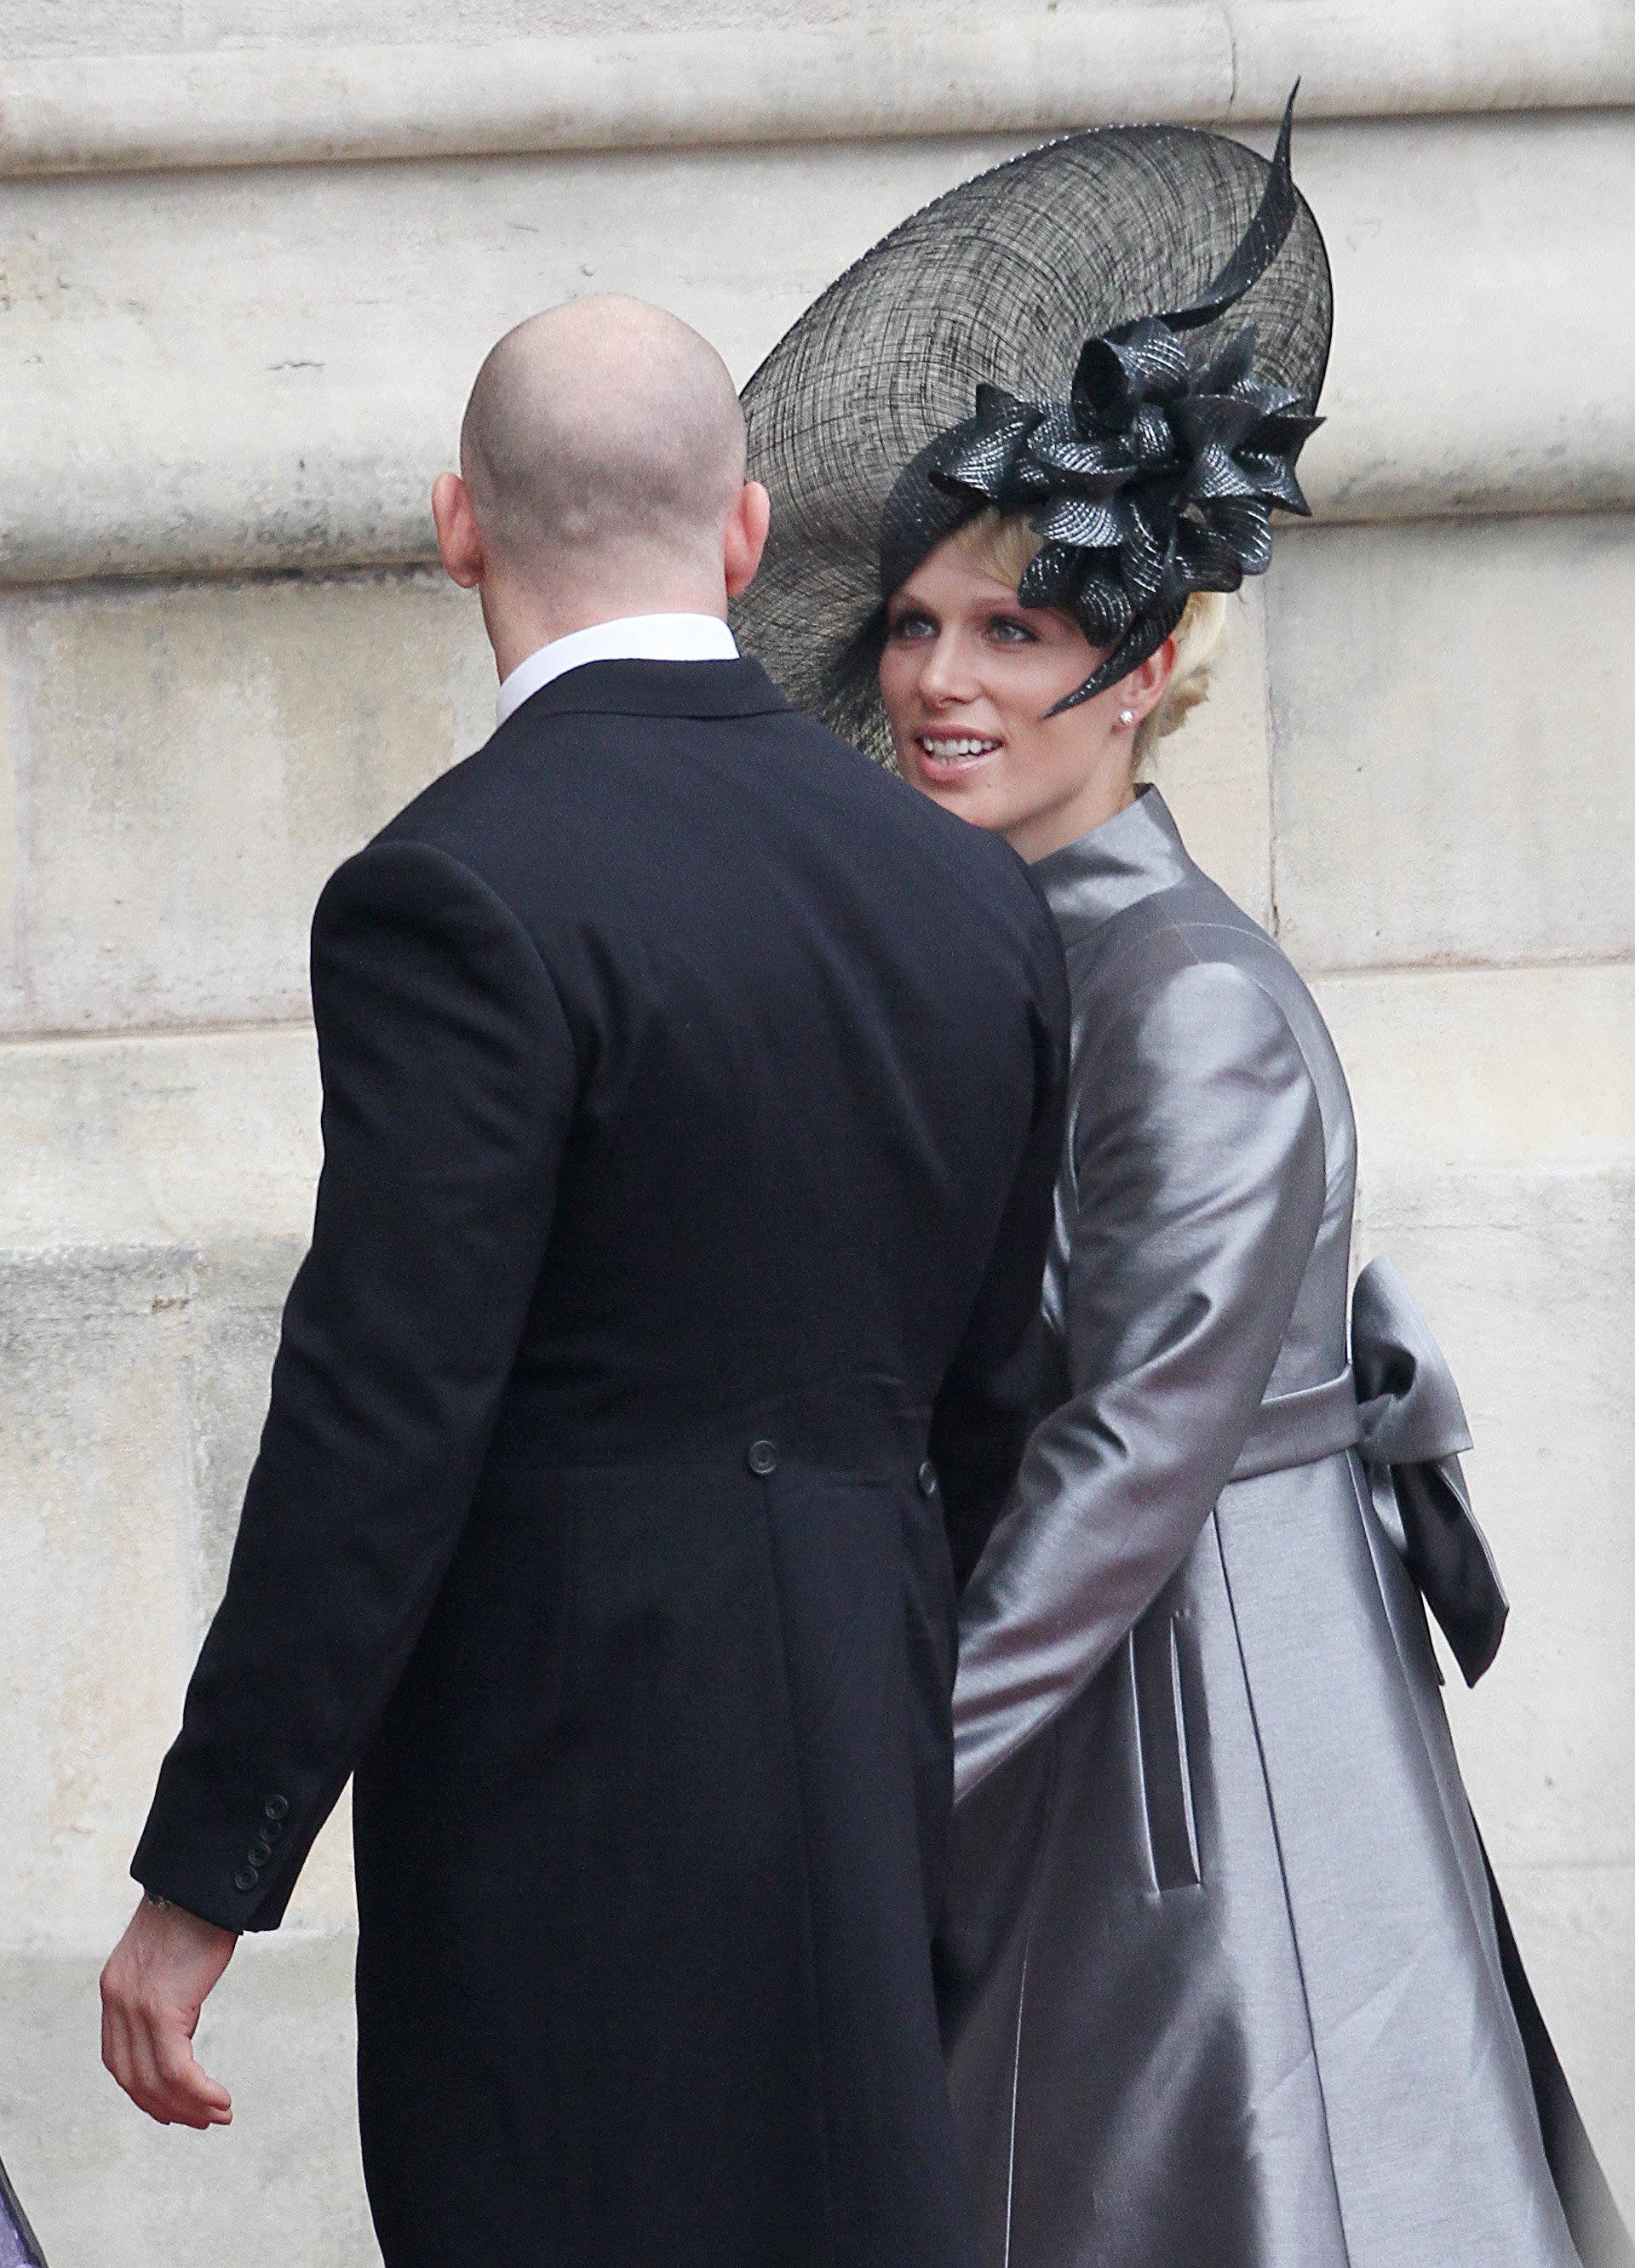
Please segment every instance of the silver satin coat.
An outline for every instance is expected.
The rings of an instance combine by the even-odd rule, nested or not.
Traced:
[[[1318,1009],[1278,946],[1192,865],[1155,790],[1034,869],[1063,932],[1074,1000],[1074,1095],[1043,1304],[1057,1375],[1011,1502],[964,1594],[955,1702],[957,1865],[940,1958],[951,2080],[991,2268],[1575,2268],[1503,1976],[1485,1869],[1448,1734],[1423,1604],[1402,1558],[1395,1490],[1352,1447],[1368,1430],[1348,1367],[1347,1295],[1356,1139],[1346,1083]],[[1382,1276],[1374,1292],[1410,1337],[1417,1320]]]

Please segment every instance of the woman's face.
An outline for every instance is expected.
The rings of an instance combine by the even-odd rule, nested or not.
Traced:
[[[1089,678],[1101,656],[1071,617],[1056,610],[1024,607],[1011,585],[982,569],[952,539],[939,546],[891,598],[879,679],[900,770],[911,785],[970,822],[1001,834],[1029,861],[1076,839],[1126,806],[1133,798],[1134,726],[1119,721],[1122,710],[1138,720],[1158,698],[1169,673],[1167,659],[1151,688],[1149,666],[1059,717],[1046,712]]]

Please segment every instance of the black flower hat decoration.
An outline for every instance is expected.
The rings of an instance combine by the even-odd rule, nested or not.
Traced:
[[[1093,644],[1110,649],[1089,679],[1048,713],[1056,715],[1107,689],[1153,653],[1174,630],[1194,592],[1229,592],[1270,564],[1272,510],[1309,514],[1295,471],[1301,447],[1320,423],[1293,390],[1256,375],[1255,329],[1233,336],[1199,371],[1189,361],[1181,334],[1217,320],[1249,289],[1281,249],[1297,206],[1289,166],[1292,95],[1259,210],[1231,258],[1203,293],[1181,308],[1123,322],[1084,343],[1066,402],[1027,402],[993,385],[977,386],[976,415],[930,445],[907,470],[882,519],[882,581],[887,597],[925,553],[924,537],[946,519],[944,533],[984,507],[1024,517],[1043,542],[1018,585],[1022,604],[1072,613]],[[926,482],[953,500],[954,512],[924,512]]]

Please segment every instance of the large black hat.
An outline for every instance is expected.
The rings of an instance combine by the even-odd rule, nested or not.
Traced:
[[[1064,707],[1117,681],[1168,636],[1193,590],[1230,590],[1269,563],[1270,510],[1305,511],[1293,466],[1312,427],[1327,360],[1333,309],[1328,262],[1316,222],[1290,178],[1288,116],[1271,161],[1212,131],[1165,126],[1099,129],[1055,141],[966,182],[901,224],[830,286],[774,349],[744,388],[751,473],[772,492],[772,534],[760,574],[733,610],[740,637],[797,702],[885,761],[890,746],[875,682],[885,600],[940,541],[986,505],[1026,514],[1044,541],[1019,595],[1074,613],[1107,658]]]

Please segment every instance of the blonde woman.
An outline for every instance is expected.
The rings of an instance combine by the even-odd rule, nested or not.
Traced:
[[[1042,1301],[1048,1370],[1021,1476],[992,1534],[954,1537],[962,1642],[954,1694],[956,1855],[940,1949],[944,2034],[984,2257],[992,2268],[1569,2268],[1630,2256],[1510,1944],[1447,1734],[1425,1606],[1472,1681],[1498,1647],[1506,1605],[1458,1472],[1463,1419],[1442,1359],[1389,1267],[1376,1263],[1347,1302],[1356,1142],[1344,1075],[1313,998],[1278,946],[1193,864],[1158,791],[1138,782],[1143,750],[1203,696],[1226,593],[1270,563],[1272,510],[1305,510],[1295,474],[1324,371],[1329,301],[1320,236],[1289,179],[1287,125],[1272,166],[1218,136],[1154,128],[1077,136],[965,186],[897,231],[821,299],[749,387],[753,463],[775,496],[772,570],[744,633],[924,794],[1006,840],[1029,865],[1065,945],[1074,1018],[1070,1123]],[[873,588],[850,585],[872,508]]]

